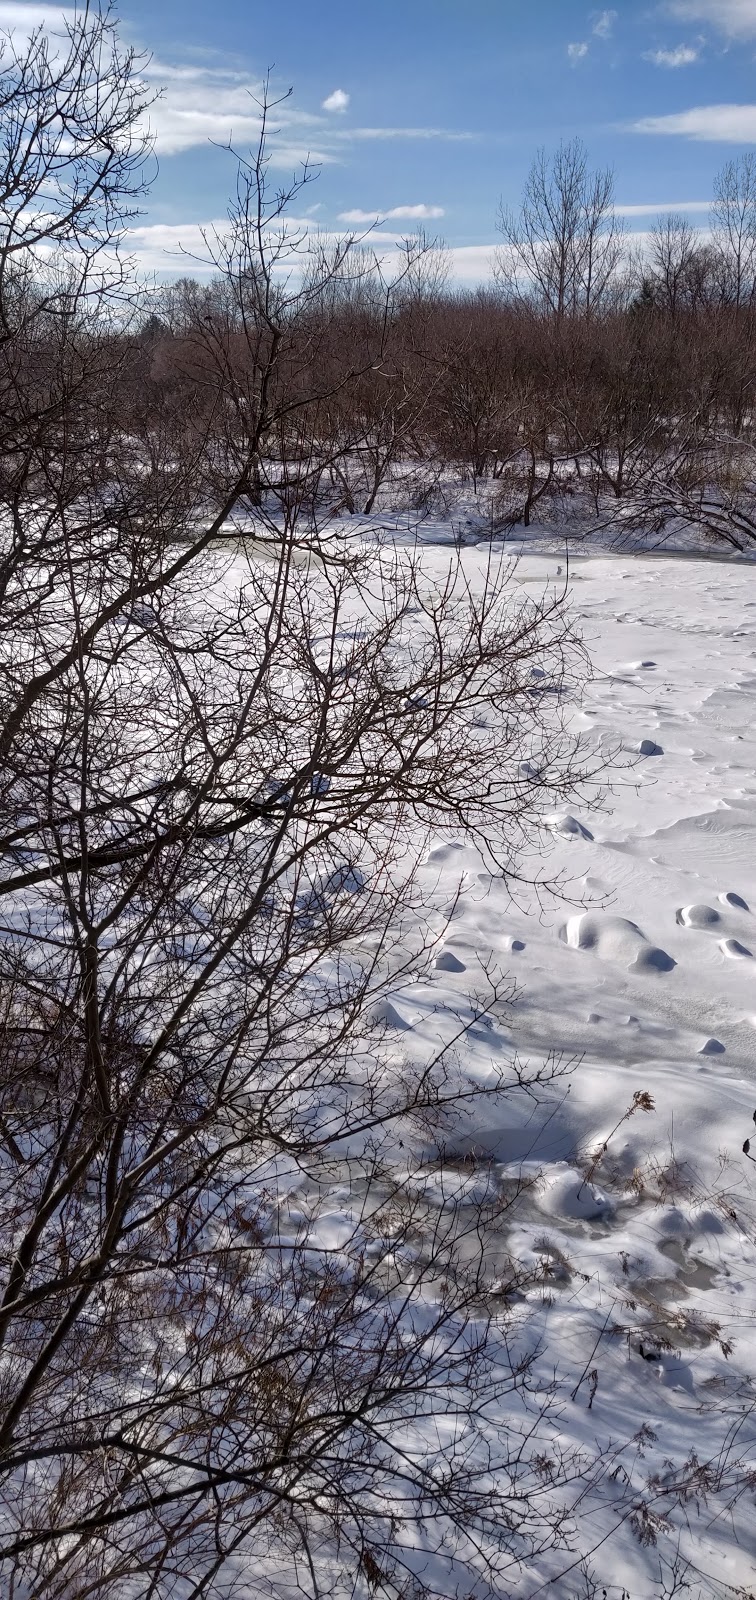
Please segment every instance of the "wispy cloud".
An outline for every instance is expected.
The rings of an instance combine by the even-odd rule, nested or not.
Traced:
[[[153,60],[146,71],[150,87],[161,92],[149,112],[149,124],[159,153],[167,156],[179,153],[211,140],[223,145],[232,140],[241,145],[257,141],[261,128],[260,99],[263,84],[248,74],[220,68],[175,64]],[[326,120],[302,111],[287,102],[276,110],[276,127],[288,141],[292,129],[315,128]]]
[[[263,85],[249,74],[232,70],[151,61],[147,74],[150,86],[162,91],[149,113],[149,123],[158,152],[165,156],[176,155],[211,140],[220,145],[232,142],[238,147],[257,142],[261,128],[260,100]],[[269,137],[269,153],[272,166],[288,168],[308,158],[315,164],[327,164],[342,160],[346,146],[351,142],[394,140],[468,140],[472,134],[435,127],[352,127],[340,121],[350,99],[343,90],[335,90],[324,103],[328,113],[304,111],[288,100],[276,106],[274,128]]]
[[[411,220],[420,221],[437,219],[444,216],[444,207],[422,204],[401,205],[382,211],[378,209],[371,211],[360,209],[353,209],[339,213],[339,220],[349,223],[366,224],[381,218],[385,220]]]
[[[473,133],[434,127],[387,127],[353,127],[346,129],[334,130],[332,136],[342,141],[385,140],[413,140],[468,141],[474,138]]]
[[[647,216],[659,214],[698,213],[708,214],[711,208],[711,200],[696,200],[693,201],[657,202],[645,203],[621,204],[614,207],[616,214],[623,217]]]
[[[495,257],[499,246],[492,243],[452,247],[447,252],[452,279],[457,282],[475,284],[490,281]]]
[[[567,45],[567,55],[571,64],[575,65],[587,56],[589,51],[589,47],[588,43],[584,41],[572,42]]]
[[[599,13],[594,22],[592,31],[594,35],[600,38],[609,38],[613,31],[618,14],[616,10],[612,9],[607,9]]]
[[[667,9],[672,15],[689,20],[707,23],[732,38],[747,38],[756,37],[756,0],[667,0]]]
[[[332,113],[345,113],[350,103],[350,95],[338,87],[324,99],[322,103],[322,109],[327,112]]]
[[[56,28],[64,21],[73,21],[75,14],[74,8],[54,3],[48,5],[37,3],[26,3],[26,0],[0,0],[0,31],[14,31],[27,36],[39,27]]]
[[[662,68],[674,69],[689,65],[699,60],[700,53],[698,49],[692,46],[682,44],[674,48],[650,50],[644,53],[644,58],[656,66]]]
[[[308,143],[271,139],[267,154],[269,163],[272,168],[286,171],[292,174],[306,164],[310,167],[328,166],[338,162],[340,157],[329,149]]]
[[[642,134],[675,135],[698,141],[739,143],[756,143],[756,105],[721,104],[691,108],[686,111],[658,116],[643,117],[631,125],[631,131]]]
[[[186,273],[190,267],[193,274],[204,266],[206,272],[212,269],[204,236],[223,235],[229,223],[219,220],[211,220],[206,223],[188,222],[178,225],[152,224],[131,228],[126,237],[127,246],[144,271],[160,275]]]
[[[214,272],[203,235],[223,234],[228,224],[218,220],[205,223],[189,222],[179,225],[151,225],[132,229],[127,237],[130,247],[143,271],[160,279],[176,278],[187,273],[202,278]],[[451,248],[445,252],[453,282],[473,285],[489,281],[495,256],[500,246],[491,241]],[[376,231],[370,235],[370,243],[386,272],[400,271],[405,261],[401,254],[402,234]],[[291,219],[304,235],[307,228],[307,219]],[[280,265],[282,274],[291,271],[295,263],[291,260]],[[324,234],[319,229],[317,239],[345,237],[335,233]]]
[[[262,79],[233,65],[210,66],[152,59],[144,70],[145,85],[157,95],[146,118],[157,152],[164,157],[180,154],[210,141],[222,146],[232,143],[238,148],[256,144],[262,127],[260,104],[263,88]],[[474,137],[468,132],[437,127],[350,127],[342,121],[350,105],[350,95],[340,86],[326,96],[317,111],[305,111],[286,98],[276,106],[267,148],[272,167],[289,169],[306,160],[322,166],[343,160],[348,143],[370,141],[464,141]],[[40,26],[53,35],[78,14],[74,6],[39,0],[0,0],[0,32],[13,31],[22,40]]]
[[[188,274],[200,277],[212,276],[217,270],[213,257],[215,248],[222,248],[228,233],[228,221],[213,219],[205,222],[188,221],[178,224],[149,224],[132,228],[126,233],[125,244],[141,271],[160,279],[170,279]],[[286,218],[287,233],[297,239],[296,246],[284,251],[272,268],[279,273],[301,273],[308,260],[310,246],[320,249],[323,243],[348,240],[349,234],[343,230],[325,229],[313,225],[312,219],[306,216]],[[401,252],[406,236],[401,231],[373,230],[368,241],[381,263],[393,270],[402,264]],[[280,234],[280,223],[273,223],[268,230],[272,248]]]

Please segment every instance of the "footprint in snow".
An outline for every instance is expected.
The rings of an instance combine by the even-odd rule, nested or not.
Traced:
[[[745,911],[749,911],[749,907],[746,901],[737,893],[731,891],[720,893],[718,897],[721,903],[729,907]]]
[[[719,948],[725,956],[734,959],[741,959],[752,958],[752,952],[735,938],[727,938],[719,942]]]

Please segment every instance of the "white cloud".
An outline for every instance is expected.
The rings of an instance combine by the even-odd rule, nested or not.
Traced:
[[[586,41],[576,42],[567,44],[567,54],[570,61],[573,65],[587,56],[590,47]]]
[[[742,143],[756,143],[756,105],[723,104],[693,108],[682,112],[642,118],[631,125],[631,131],[643,134],[676,135],[699,141]]]
[[[499,247],[495,244],[482,244],[478,245],[452,247],[447,251],[452,279],[462,284],[474,284],[490,282],[495,255]]]
[[[185,221],[179,224],[147,224],[133,227],[126,232],[125,245],[143,270],[163,277],[190,276],[204,276],[216,272],[210,249],[214,240],[223,240],[228,234],[228,219],[216,219],[204,221]],[[305,238],[311,227],[306,217],[292,216],[287,218],[287,230],[296,237]],[[279,225],[273,224],[270,229],[271,243]],[[395,242],[395,235],[390,235],[391,242]]]
[[[236,147],[256,142],[262,126],[258,102],[263,88],[259,81],[239,72],[193,66],[176,66],[153,60],[148,71],[150,86],[160,86],[163,92],[149,112],[149,122],[159,153],[166,156],[179,153],[211,140],[222,145],[233,141]],[[308,157],[314,164],[328,164],[340,159],[345,143],[373,140],[428,140],[455,141],[471,139],[472,134],[433,127],[337,127],[331,118],[303,111],[287,102],[275,109],[276,134],[270,137],[271,165],[286,168],[300,164]],[[338,109],[335,103],[338,90],[330,97],[331,109]],[[311,133],[314,145],[307,143]]]
[[[73,21],[75,16],[74,8],[55,4],[25,3],[25,0],[0,0],[0,31],[4,32],[12,30],[27,36],[37,28],[59,26],[64,20]]]
[[[416,205],[401,205],[393,208],[386,213],[387,219],[433,220],[444,216],[444,208],[436,205],[418,204]]]
[[[152,59],[142,73],[144,88],[157,96],[144,117],[159,155],[166,157],[182,153],[212,141],[221,147],[233,142],[234,148],[243,149],[258,142],[262,124],[259,104],[263,91],[262,79],[233,67],[175,63]],[[344,127],[333,114],[347,110],[350,96],[341,88],[332,91],[319,111],[305,111],[286,99],[275,107],[267,148],[272,167],[290,171],[306,160],[317,166],[342,161],[348,144],[366,141],[462,141],[472,139],[471,133],[434,127]],[[39,0],[0,0],[0,32],[12,30],[21,42],[43,24],[48,37],[63,30],[63,24],[76,18],[76,9],[61,3],[44,4]]]
[[[209,140],[225,145],[233,139],[236,143],[247,143],[257,140],[260,132],[260,118],[248,105],[238,106],[231,104],[232,96],[218,95],[216,105],[202,105],[200,96],[194,104],[178,104],[176,98],[167,95],[150,108],[148,123],[157,151],[166,156],[183,152]]]
[[[471,132],[450,130],[436,127],[356,127],[345,130],[328,130],[331,137],[346,141],[381,140],[392,140],[396,139],[415,140],[467,141],[475,137]]]
[[[707,23],[733,38],[747,38],[756,37],[756,0],[669,0],[668,8],[673,15],[689,20]]]
[[[161,97],[150,110],[149,122],[159,154],[173,155],[212,140],[221,145],[232,142],[238,147],[257,142],[261,127],[260,110],[254,99],[262,92],[260,84],[241,75],[190,68],[172,68],[153,63],[150,68],[150,80],[165,87]],[[470,133],[431,127],[334,127],[330,120],[287,105],[277,108],[275,118],[276,134],[270,136],[269,149],[272,166],[287,167],[300,164],[308,157],[314,164],[328,164],[341,159],[344,146],[351,142],[401,140],[465,141],[473,138]],[[308,142],[311,131],[313,145]]]
[[[213,239],[222,241],[228,233],[228,221],[215,219],[204,222],[188,221],[178,224],[147,224],[130,228],[125,239],[126,248],[142,271],[159,279],[212,276],[217,271],[212,258]],[[307,258],[307,238],[320,245],[350,237],[345,231],[320,229],[306,216],[289,216],[286,220],[287,231],[300,241],[297,247],[285,253],[274,269],[279,273],[300,273]],[[384,265],[394,270],[401,265],[401,248],[405,235],[398,231],[376,230],[371,232],[369,242]],[[274,223],[269,226],[272,245],[281,224]]]
[[[262,83],[247,74],[228,70],[168,64],[153,59],[148,68],[149,87],[163,91],[149,110],[148,120],[158,151],[164,155],[176,154],[211,140],[225,145],[232,139],[236,145],[255,143],[261,130],[260,100]],[[300,141],[302,128],[323,127],[323,119],[287,104],[277,107],[275,125],[285,141],[290,141],[295,128]],[[272,153],[281,141],[272,137]],[[327,153],[321,153],[315,159],[328,160]]]
[[[346,111],[350,102],[350,95],[338,87],[322,101],[322,109],[331,113],[342,113]]]
[[[179,225],[155,224],[129,230],[128,243],[143,270],[159,279],[172,279],[185,276],[204,278],[213,272],[202,233],[223,235],[228,224],[217,219],[206,223],[188,222]],[[452,280],[464,286],[490,282],[493,260],[499,247],[492,242],[448,248],[445,254],[449,262]],[[401,233],[375,232],[370,235],[370,244],[375,247],[386,272],[399,270],[403,264],[400,248],[402,241]],[[306,219],[291,219],[302,231],[306,231]],[[326,234],[318,230],[318,239],[344,237],[334,233]]]
[[[599,14],[596,19],[592,30],[594,35],[601,38],[607,38],[611,36],[618,14],[616,10],[610,9],[606,9]]]
[[[616,215],[626,217],[643,216],[655,214],[700,213],[708,213],[711,208],[711,200],[699,200],[695,201],[655,202],[647,204],[621,204],[614,207]]]
[[[644,53],[644,58],[658,67],[674,69],[696,62],[699,58],[699,50],[693,46],[682,45],[669,49],[658,48]]]
[[[203,234],[222,236],[228,227],[227,221],[213,220],[203,224],[188,221],[179,225],[153,224],[138,226],[128,230],[125,241],[126,248],[135,259],[142,271],[162,278],[184,276],[192,277],[205,276],[215,270],[211,263]]]
[[[416,205],[400,205],[384,211],[369,211],[361,209],[354,209],[339,213],[339,220],[349,223],[367,224],[381,218],[385,220],[427,220],[438,219],[444,215],[444,209],[438,206],[418,204]]]

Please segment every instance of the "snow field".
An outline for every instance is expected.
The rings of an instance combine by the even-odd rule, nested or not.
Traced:
[[[513,975],[520,993],[512,1005],[469,1028],[459,1049],[463,1069],[479,1082],[504,1053],[572,1063],[539,1097],[510,1093],[460,1130],[453,1155],[503,1186],[516,1179],[523,1191],[506,1225],[508,1251],[523,1265],[541,1262],[544,1282],[519,1310],[520,1326],[539,1348],[536,1369],[545,1388],[555,1382],[559,1401],[545,1433],[563,1449],[579,1446],[600,1470],[575,1492],[571,1544],[511,1573],[511,1594],[573,1596],[587,1572],[613,1596],[657,1597],[678,1563],[694,1594],[717,1596],[752,1588],[756,1579],[752,1469],[756,1468],[756,1242],[753,1174],[742,1148],[756,1111],[756,601],[748,568],[612,556],[573,563],[572,606],[589,648],[595,674],[572,718],[592,749],[621,754],[604,808],[545,818],[546,874],[562,881],[564,895],[510,893],[464,839],[439,840],[422,869],[430,895],[455,909],[427,983],[393,995],[384,1014],[410,1055],[443,1034],[445,1011],[458,1016],[492,967]],[[556,582],[556,558],[523,554],[515,580],[531,588]],[[471,549],[463,557],[471,573],[485,557]],[[644,1094],[654,1109],[629,1109]]]
[[[756,1096],[756,600],[748,565],[604,554],[570,563],[570,606],[593,662],[593,681],[569,704],[570,723],[592,757],[605,757],[610,791],[601,806],[546,812],[539,846],[516,885],[507,885],[466,837],[433,839],[420,868],[425,920],[419,934],[435,943],[423,981],[390,987],[375,1011],[395,1064],[425,1061],[451,1040],[458,1072],[473,1086],[492,1086],[509,1062],[526,1064],[540,1076],[535,1092],[513,1086],[459,1114],[447,1130],[443,1155],[415,1140],[395,1149],[393,1176],[435,1213],[494,1203],[485,1243],[489,1294],[501,1294],[501,1340],[534,1358],[527,1385],[487,1419],[492,1442],[504,1431],[543,1461],[544,1503],[564,1508],[564,1540],[501,1571],[501,1597],[606,1595],[607,1600],[659,1600],[683,1580],[691,1597],[746,1595],[756,1588],[756,1175],[742,1145],[754,1131]],[[284,1183],[282,1211],[295,1232],[304,1219],[312,1245],[335,1250],[354,1233],[353,1192],[335,1162],[331,1193],[313,1199],[300,1176]],[[512,582],[532,595],[563,584],[564,555],[523,551]],[[424,526],[423,564],[431,582],[447,570],[449,529]],[[479,546],[460,553],[469,583],[483,582],[489,552]],[[491,975],[512,981],[510,999],[484,1002]],[[418,1541],[415,1569],[431,1585],[435,1574]],[[506,1283],[521,1268],[531,1285],[512,1297]],[[583,1467],[560,1477],[559,1463],[578,1459]],[[534,675],[534,694],[553,687]],[[402,1442],[422,1451],[421,1436]]]

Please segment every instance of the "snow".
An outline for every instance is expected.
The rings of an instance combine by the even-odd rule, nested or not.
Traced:
[[[607,790],[595,804],[571,797],[569,810],[545,811],[538,845],[515,886],[507,884],[468,837],[446,833],[432,840],[418,868],[427,966],[421,981],[406,983],[415,906],[409,906],[391,959],[396,973],[370,1019],[384,1029],[393,1065],[425,1062],[451,1043],[454,1069],[473,1089],[492,1089],[446,1128],[443,1160],[414,1129],[394,1148],[392,1182],[423,1202],[432,1217],[488,1207],[482,1226],[491,1296],[501,1293],[500,1356],[505,1377],[512,1351],[533,1356],[527,1386],[503,1381],[501,1408],[486,1415],[494,1463],[501,1431],[546,1461],[583,1463],[543,1487],[544,1505],[564,1508],[565,1539],[511,1564],[501,1575],[501,1596],[662,1600],[682,1572],[692,1599],[756,1591],[756,1192],[753,1163],[743,1149],[756,1115],[756,597],[748,564],[601,552],[570,561],[568,605],[594,666],[590,683],[562,705],[592,764],[604,760]],[[298,1241],[335,1255],[357,1233],[361,1203],[337,1166],[326,1200],[309,1192],[303,1167],[282,1157],[258,1180],[277,1192],[281,1245]],[[469,586],[483,585],[490,561],[510,560],[511,546],[461,545],[449,523],[423,524],[422,569],[440,588],[450,559],[460,558]],[[530,595],[563,588],[564,551],[542,540],[523,544],[511,582]],[[370,878],[354,860],[305,888],[297,910],[305,921],[312,901],[365,894]],[[423,1550],[418,1530],[417,1571],[436,1593],[478,1597],[473,1544],[469,1570],[451,1585]],[[529,1064],[534,1088],[496,1087],[509,1062]],[[518,1296],[506,1295],[509,1262],[526,1273]],[[245,581],[244,557],[231,554],[225,582]],[[313,798],[334,793],[327,774],[315,773]],[[532,694],[553,694],[547,674],[536,668]],[[542,769],[536,760],[521,763],[522,778],[536,781]],[[485,1001],[493,975],[499,998]]]
[[[382,1013],[408,1055],[425,1053],[482,991],[485,973],[496,968],[517,977],[518,998],[468,1029],[456,1049],[462,1070],[481,1083],[498,1051],[566,1064],[538,1101],[513,1092],[470,1117],[456,1151],[502,1182],[521,1180],[523,1198],[508,1216],[507,1247],[523,1265],[548,1258],[552,1270],[520,1311],[521,1328],[536,1348],[536,1380],[558,1394],[543,1447],[585,1451],[586,1479],[563,1493],[573,1512],[569,1544],[506,1574],[509,1595],[583,1594],[581,1571],[611,1596],[658,1597],[678,1561],[695,1595],[721,1595],[756,1585],[753,1472],[756,1467],[756,1253],[752,1170],[742,1149],[756,1110],[756,795],[756,597],[747,565],[603,555],[572,565],[570,604],[592,656],[594,676],[571,717],[591,751],[607,753],[611,791],[599,808],[544,817],[543,866],[563,891],[509,894],[466,838],[439,838],[422,868],[429,901],[455,907],[426,982],[393,993]],[[524,553],[514,581],[532,590],[561,583],[555,554]],[[461,552],[470,582],[481,581],[488,554],[479,548]],[[443,572],[447,553],[441,540],[423,553],[428,569]],[[459,1188],[436,1173],[437,1204]]]
[[[531,596],[569,584],[568,605],[592,660],[593,677],[568,714],[590,757],[605,759],[608,788],[600,803],[544,815],[539,849],[513,893],[468,838],[446,834],[432,841],[419,870],[431,953],[422,983],[399,978],[374,1010],[398,1061],[426,1061],[451,1041],[461,1078],[493,1093],[449,1129],[445,1161],[430,1160],[405,1137],[392,1177],[437,1213],[515,1196],[485,1235],[492,1295],[507,1281],[508,1262],[530,1274],[530,1286],[501,1314],[503,1372],[514,1348],[534,1358],[525,1389],[503,1383],[501,1408],[487,1417],[493,1460],[502,1430],[545,1461],[582,1463],[544,1483],[544,1506],[566,1512],[564,1539],[501,1570],[501,1596],[654,1600],[678,1592],[700,1597],[744,1596],[756,1589],[756,1194],[752,1162],[743,1148],[756,1118],[756,598],[748,560],[585,549],[564,574],[564,540],[541,533],[497,546],[464,540],[449,522],[427,520],[418,530],[387,519],[380,538],[421,548],[424,571],[441,588],[450,557],[460,559],[469,585],[483,584],[489,563],[519,557],[512,581]],[[309,1221],[311,1243],[336,1249],[354,1228],[348,1186],[335,1186],[325,1209]],[[446,1569],[435,1568],[418,1529],[416,1550],[402,1553],[436,1594],[459,1592]],[[495,1089],[507,1061],[544,1067],[535,1091]],[[462,1591],[476,1597],[475,1560],[473,1545]],[[486,1008],[481,998],[493,973],[503,996]],[[355,519],[349,535],[358,543],[376,535]],[[296,1232],[297,1183],[284,1202]],[[552,692],[540,669],[533,674],[533,694]],[[359,894],[364,880],[354,865],[348,887]],[[538,779],[539,765],[525,761],[521,776]],[[394,955],[397,973],[406,972],[401,943]]]

